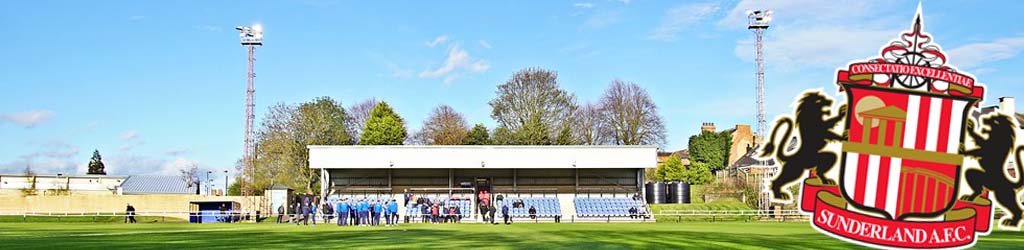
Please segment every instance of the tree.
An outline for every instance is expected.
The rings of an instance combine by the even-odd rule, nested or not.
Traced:
[[[607,124],[601,115],[601,111],[598,105],[591,103],[587,103],[576,110],[576,112],[574,116],[576,137],[582,145],[598,145],[610,143],[611,132]]]
[[[37,178],[36,174],[32,169],[30,165],[26,165],[24,172],[25,177],[28,179],[29,185],[30,186],[20,189],[23,196],[28,196],[37,195]]]
[[[359,145],[402,145],[406,138],[407,134],[403,119],[395,113],[387,103],[382,101],[375,106],[366,122],[365,127],[359,141]]]
[[[692,184],[697,185],[710,183],[714,178],[708,165],[708,164],[701,162],[691,162],[691,165],[686,167],[681,180],[690,182]]]
[[[350,136],[353,138],[359,138],[364,128],[366,120],[370,117],[370,113],[373,109],[380,101],[375,98],[369,98],[354,104],[349,108],[347,113],[349,114],[351,118],[348,127],[350,131]]]
[[[513,145],[552,145],[551,134],[549,131],[549,127],[542,123],[538,116],[533,116],[526,122],[522,128],[515,132],[513,140]]]
[[[663,163],[658,165],[655,171],[655,176],[657,180],[666,181],[681,181],[686,179],[684,171],[686,170],[683,165],[681,159],[677,154],[673,154]]]
[[[632,82],[628,83],[614,79],[604,93],[600,101],[600,113],[605,123],[609,127],[612,141],[617,145],[660,145],[666,142],[666,130],[662,119],[658,112],[658,108],[644,88]]]
[[[195,189],[197,194],[199,194],[198,189],[200,182],[199,170],[197,164],[191,164],[190,166],[183,169],[179,169],[180,176],[183,182],[186,183],[186,187],[190,190]]]
[[[241,187],[240,182],[236,177],[236,181],[232,183],[227,187],[227,191],[226,191],[228,196],[240,196],[241,194]]]
[[[497,128],[504,128],[508,133],[501,136],[516,134],[517,139],[509,138],[499,138],[503,141],[508,141],[514,144],[534,145],[539,144],[551,144],[550,139],[557,137],[557,133],[564,127],[576,108],[575,96],[559,87],[557,81],[557,76],[555,72],[539,68],[527,68],[514,73],[512,77],[504,83],[498,86],[496,97],[488,103],[492,108],[491,116],[497,123]],[[529,135],[539,139],[540,135],[535,135],[535,131],[522,131],[530,126],[537,130],[542,130],[548,133],[545,137],[550,140],[542,142],[531,140],[522,140],[524,136]]]
[[[88,170],[87,174],[96,175],[106,175],[105,167],[102,161],[102,158],[98,150],[95,150],[93,155],[88,165]]]
[[[512,145],[516,144],[517,140],[515,135],[509,129],[505,127],[498,127],[493,131],[493,135],[491,137],[491,141],[493,145]]]
[[[574,145],[578,144],[573,137],[572,134],[570,127],[566,126],[559,133],[555,140],[555,144],[558,145]]]
[[[463,143],[465,145],[488,145],[492,144],[490,137],[489,139],[488,129],[482,124],[476,124],[468,133]]]
[[[257,143],[255,163],[258,167],[253,171],[240,169],[241,173],[249,173],[254,175],[250,178],[243,178],[246,183],[246,191],[256,194],[273,183],[282,183],[296,190],[304,190],[311,193],[319,191],[319,172],[308,168],[308,145],[348,145],[354,143],[347,125],[351,123],[351,119],[341,104],[328,97],[319,97],[309,102],[293,105],[279,104],[272,106],[262,122]]]
[[[717,133],[708,131],[703,131],[698,135],[691,136],[689,140],[689,148],[691,164],[698,162],[705,163],[712,172],[726,168],[731,146],[732,135],[727,131]]]
[[[416,136],[422,144],[433,145],[459,145],[463,144],[467,137],[468,133],[468,127],[466,122],[462,115],[449,106],[445,105],[440,105],[434,109],[428,118],[424,122],[420,131]]]

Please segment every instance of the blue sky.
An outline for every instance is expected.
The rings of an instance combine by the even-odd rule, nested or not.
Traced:
[[[93,149],[101,150],[110,174],[174,174],[177,169],[195,163],[204,169],[229,170],[242,151],[244,100],[245,50],[239,46],[234,25],[261,23],[266,31],[265,46],[257,50],[257,119],[271,104],[304,102],[318,96],[330,96],[346,105],[371,97],[388,101],[415,130],[435,105],[446,104],[465,114],[470,123],[483,123],[493,128],[488,104],[497,86],[519,69],[536,66],[558,71],[561,86],[577,95],[580,102],[594,102],[612,79],[636,82],[649,91],[667,122],[669,149],[682,149],[702,122],[714,122],[723,128],[754,122],[754,73],[752,35],[746,28],[744,11],[755,8],[772,8],[776,17],[766,36],[767,88],[769,117],[786,112],[793,98],[804,89],[821,88],[834,93],[834,70],[851,61],[878,56],[878,49],[910,26],[918,1],[729,1],[688,1],[684,2],[583,0],[577,1],[406,1],[396,2],[302,1],[20,1],[7,3],[0,11],[0,136],[0,173],[20,173],[28,163],[41,173],[83,173]],[[1018,13],[1024,1],[927,1],[923,3],[925,27],[948,54],[950,63],[977,76],[988,88],[987,105],[1000,96],[1023,96],[1024,78],[1021,72],[1024,31]]]

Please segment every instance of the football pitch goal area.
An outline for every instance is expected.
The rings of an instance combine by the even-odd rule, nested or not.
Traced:
[[[518,223],[511,225],[467,224],[405,224],[395,227],[340,227],[331,224],[312,226],[268,223],[208,224],[143,222],[138,224],[75,222],[12,222],[0,223],[0,249],[273,249],[338,248],[355,249],[858,249],[863,248],[818,233],[805,222],[703,222],[615,223]],[[1024,232],[994,231],[991,235],[981,238],[974,247],[978,249],[1020,249],[1024,244]]]

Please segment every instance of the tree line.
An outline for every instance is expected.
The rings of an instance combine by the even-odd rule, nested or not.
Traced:
[[[340,102],[329,97],[319,97],[307,102],[295,104],[278,104],[271,106],[263,118],[257,132],[255,174],[248,188],[257,193],[275,183],[281,183],[301,192],[318,193],[319,172],[309,169],[307,145],[396,145],[409,144],[432,145],[664,145],[666,141],[666,129],[658,108],[646,90],[636,83],[619,80],[611,81],[600,98],[594,102],[579,103],[575,94],[560,87],[557,72],[541,68],[527,68],[516,72],[506,81],[498,85],[493,99],[488,103],[496,126],[492,129],[481,123],[470,124],[462,113],[445,104],[435,106],[418,131],[409,132],[405,121],[386,101],[370,98],[346,107]],[[243,171],[242,166],[240,160],[237,167]]]

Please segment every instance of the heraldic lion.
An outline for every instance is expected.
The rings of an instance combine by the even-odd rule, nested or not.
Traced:
[[[838,115],[829,118],[833,101],[818,91],[805,93],[799,101],[795,114],[795,121],[789,117],[783,117],[776,122],[770,138],[763,147],[760,157],[765,158],[769,157],[774,153],[775,160],[783,166],[772,182],[771,187],[774,199],[785,201],[790,199],[789,195],[783,192],[782,188],[800,178],[806,169],[816,168],[816,175],[824,185],[834,185],[835,181],[825,177],[825,173],[831,169],[837,160],[837,154],[822,150],[830,141],[843,140],[844,136],[831,132],[832,128],[847,115],[845,104],[840,107]],[[798,130],[799,146],[795,153],[787,154],[786,149],[790,143],[794,127]],[[779,144],[775,144],[777,134],[784,124],[786,128]]]
[[[1017,147],[1014,151],[1016,126],[1009,116],[999,114],[985,117],[981,120],[987,128],[983,128],[980,134],[975,131],[975,124],[971,119],[967,120],[967,133],[975,142],[978,147],[970,150],[961,149],[962,153],[970,157],[977,158],[981,169],[970,169],[966,171],[965,177],[973,193],[960,198],[966,201],[973,201],[987,189],[993,192],[997,201],[1007,210],[1011,218],[1002,222],[1003,226],[1016,227],[1022,219],[1022,210],[1017,195],[1023,184],[1020,177],[1017,181],[1013,181],[1004,174],[1004,167],[1009,156],[1012,152],[1016,161],[1016,172],[1019,177],[1024,169],[1020,160],[1020,154],[1024,151],[1024,147]]]

